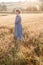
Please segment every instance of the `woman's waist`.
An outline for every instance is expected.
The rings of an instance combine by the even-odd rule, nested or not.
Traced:
[[[21,23],[15,23],[15,25],[21,25]]]

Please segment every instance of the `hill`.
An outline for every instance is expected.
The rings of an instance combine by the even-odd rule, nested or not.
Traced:
[[[30,2],[24,1],[26,2],[4,2],[0,3],[0,5],[6,5],[7,7],[7,11],[12,12],[14,8],[15,9],[19,9],[17,8],[22,9],[27,9],[28,7],[32,7],[41,8],[39,7],[41,4],[41,2],[37,1],[39,2]]]

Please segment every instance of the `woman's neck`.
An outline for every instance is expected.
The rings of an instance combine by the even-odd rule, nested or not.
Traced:
[[[20,16],[20,14],[16,15],[19,16]]]

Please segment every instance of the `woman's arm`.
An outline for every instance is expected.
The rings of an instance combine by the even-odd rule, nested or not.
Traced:
[[[19,15],[16,19],[15,23],[17,23],[15,24],[21,23],[21,17]]]

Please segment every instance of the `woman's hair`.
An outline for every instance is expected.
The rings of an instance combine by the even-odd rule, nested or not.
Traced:
[[[20,10],[16,10],[16,13],[17,11],[20,15],[21,11]]]

